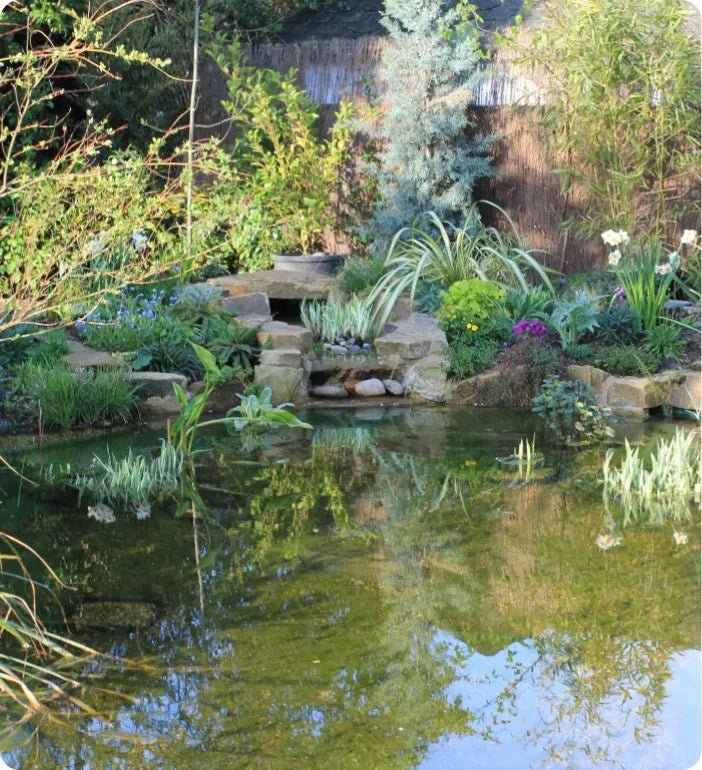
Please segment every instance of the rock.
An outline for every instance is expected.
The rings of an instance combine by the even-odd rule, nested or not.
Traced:
[[[373,345],[372,345],[369,343],[364,343],[363,342],[362,349],[369,352],[373,351]]]
[[[106,367],[126,367],[125,361],[107,352],[95,350],[86,346],[79,342],[75,341],[68,341],[69,353],[62,357],[62,361],[74,369],[83,368]]]
[[[163,397],[169,396],[174,394],[173,384],[180,386],[185,391],[188,381],[184,375],[177,373],[155,372],[132,372],[129,376],[130,381],[134,384],[140,387],[138,395],[142,397],[154,396]]]
[[[395,396],[400,396],[404,395],[405,389],[403,385],[396,380],[390,379],[384,379],[382,382],[387,392],[388,393]]]
[[[152,416],[169,416],[175,414],[179,414],[181,409],[180,404],[174,393],[173,394],[161,397],[157,396],[153,396],[149,397],[140,403],[139,408],[142,413]],[[186,393],[186,397],[190,398],[192,394]]]
[[[408,319],[412,316],[413,309],[410,301],[408,297],[399,297],[396,301],[390,314],[388,320],[390,323],[394,323]]]
[[[245,386],[239,379],[232,379],[215,387],[212,393],[206,403],[205,410],[209,413],[223,414],[233,407],[240,405],[240,400],[236,395],[244,392]],[[206,384],[204,381],[197,381],[190,384],[188,391],[189,396],[193,396],[198,395],[204,391]]]
[[[332,350],[333,346],[331,343],[325,342],[322,347],[323,351],[329,352]]]
[[[349,394],[345,388],[346,387],[335,385],[325,385],[312,388],[310,392],[312,396],[321,398],[338,399],[348,398]]]
[[[262,293],[273,299],[293,299],[297,300],[308,299],[327,299],[330,293],[337,289],[338,283],[336,279],[328,276],[296,274],[290,271],[267,270],[262,271],[217,277],[209,280],[208,284],[218,286],[229,296],[237,296],[258,293]]]
[[[338,355],[345,356],[349,354],[347,348],[341,345],[332,345],[329,351],[332,355]]]
[[[344,381],[343,386],[347,392],[351,395],[355,395],[355,390],[356,386],[362,381],[354,377],[350,377]]]
[[[264,387],[269,387],[272,392],[272,400],[274,404],[297,401],[304,395],[306,388],[306,377],[304,369],[300,367],[269,366],[264,364],[255,367],[255,381]]]
[[[261,352],[260,361],[261,365],[290,367],[297,368],[301,367],[302,355],[300,350],[293,348],[278,348],[280,349],[265,350]]]
[[[389,330],[375,340],[375,347],[380,364],[393,368],[404,362],[411,362],[432,355],[441,355],[448,347],[445,333],[439,328],[436,319],[426,314],[414,313],[410,318],[400,322],[391,327],[385,327]]]
[[[569,380],[578,380],[589,386],[593,389],[593,393],[602,403],[606,403],[606,396],[603,387],[609,376],[607,372],[594,366],[586,365],[569,365],[566,370],[566,375]]]
[[[264,324],[258,334],[257,337],[259,344],[263,346],[268,343],[269,347],[273,349],[290,349],[292,348],[305,351],[310,349],[312,345],[312,333],[304,327],[276,321],[272,321]]]
[[[269,315],[264,316],[258,315],[242,315],[235,318],[236,323],[249,329],[262,327],[263,325],[272,321],[272,317]]]
[[[401,373],[405,383],[406,390],[426,400],[442,403],[446,401],[450,388],[447,376],[447,361],[442,355],[431,355],[402,367]]]
[[[355,344],[354,344],[349,347],[349,352],[352,354],[357,354],[361,352],[361,347]]]
[[[378,379],[372,378],[359,382],[354,389],[356,395],[362,397],[372,397],[385,395],[386,391],[383,382]]]
[[[672,407],[679,409],[695,412],[702,412],[702,374],[698,371],[687,373],[683,382],[672,390],[669,402]]]
[[[619,377],[611,376],[605,383],[607,406],[621,410],[646,410],[660,406],[667,402],[675,385],[681,383],[685,378],[685,374],[675,370],[675,372],[662,372],[650,378],[640,377]]]
[[[261,316],[270,317],[271,311],[268,296],[262,292],[254,292],[254,293],[223,297],[220,301],[220,305],[222,309],[236,316]]]

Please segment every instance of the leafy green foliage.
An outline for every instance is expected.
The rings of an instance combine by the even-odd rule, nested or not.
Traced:
[[[613,466],[614,453],[610,451],[606,454],[602,473],[604,485],[603,495],[606,506],[612,500],[620,500],[625,525],[643,519],[660,526],[668,522],[678,523],[692,519],[692,505],[700,506],[700,475],[702,460],[698,432],[694,430],[686,431],[678,429],[672,439],[661,438],[655,450],[650,453],[647,462],[640,454],[640,449],[631,447],[626,440],[625,455],[618,469]]]
[[[56,361],[68,352],[68,347],[64,331],[59,329],[44,331],[33,324],[21,324],[0,333],[0,369],[14,369],[24,361],[42,361],[48,363]]]
[[[596,300],[582,291],[577,291],[574,300],[559,300],[555,303],[550,322],[554,329],[559,335],[563,349],[577,344],[585,333],[594,331],[597,326],[597,315]]]
[[[339,283],[342,290],[349,294],[361,293],[374,286],[381,279],[384,272],[384,260],[377,257],[368,259],[367,258],[351,257],[345,261],[344,267],[339,276]]]
[[[442,304],[438,313],[439,318],[444,319],[459,318],[476,322],[482,321],[492,314],[498,306],[504,295],[502,288],[490,281],[482,280],[478,278],[472,278],[453,283],[442,297]]]
[[[688,31],[689,5],[683,0],[557,0],[549,4],[522,58],[546,75],[542,119],[561,158],[567,161],[559,171],[565,193],[576,187],[585,194],[581,217],[575,224],[590,236],[609,226],[631,231],[643,226],[652,234],[663,237],[691,205],[686,192],[696,185],[691,177],[700,166],[699,153],[700,136],[699,41]]]
[[[368,299],[363,299],[355,294],[349,301],[342,301],[332,298],[326,301],[302,302],[300,312],[302,322],[312,333],[315,339],[333,343],[343,338],[347,340],[354,340],[360,343],[372,341],[378,333],[379,327],[373,305]]]
[[[407,228],[398,231],[392,239],[385,264],[385,274],[372,291],[369,297],[379,301],[381,321],[386,322],[398,297],[408,290],[412,300],[421,281],[442,283],[449,286],[459,281],[475,278],[494,280],[502,285],[512,286],[516,284],[527,290],[531,276],[537,276],[551,292],[552,287],[546,271],[528,250],[522,249],[516,229],[506,213],[493,204],[484,202],[500,211],[511,225],[513,236],[509,237],[493,227],[481,227],[477,211],[477,203],[470,207],[466,221],[461,228],[441,221],[436,213],[430,212]]]
[[[594,331],[595,338],[605,344],[618,345],[631,345],[641,336],[642,330],[641,320],[635,311],[627,304],[615,300],[597,314],[597,325]]]
[[[18,368],[17,375],[10,385],[10,398],[14,409],[37,420],[41,428],[58,428],[67,429],[80,425],[91,425],[118,420],[127,422],[135,409],[137,388],[130,382],[128,369],[119,367],[109,367],[74,371],[64,364],[48,364],[28,362]]]
[[[597,355],[597,349],[592,345],[584,343],[578,343],[580,344],[570,345],[565,349],[568,356],[576,360],[587,361],[592,361]]]
[[[566,381],[551,376],[543,382],[540,393],[533,400],[533,411],[543,419],[548,429],[558,440],[570,443],[603,439],[613,434],[606,423],[606,418],[609,414],[608,408],[599,406],[590,387],[578,380]]]
[[[548,292],[541,286],[526,289],[519,287],[512,290],[505,296],[504,303],[505,310],[515,323],[524,320],[546,320],[553,307],[553,295]]]
[[[109,300],[76,326],[84,335],[87,344],[97,349],[131,354],[132,369],[143,370],[180,372],[194,379],[200,378],[204,373],[201,361],[191,343],[203,346],[213,353],[223,376],[245,375],[251,371],[260,350],[256,340],[257,328],[245,328],[229,315],[222,312],[216,301],[216,289],[209,293],[189,286],[169,296],[156,288],[149,294],[130,289],[118,299]]]
[[[458,379],[464,379],[473,376],[494,366],[496,362],[496,357],[499,350],[499,343],[485,336],[479,336],[467,343],[460,340],[449,347],[447,354],[449,364],[448,371],[450,375]]]
[[[614,346],[601,349],[593,362],[599,367],[610,373],[625,376],[647,376],[657,372],[661,358],[645,348],[623,347]]]
[[[660,360],[665,359],[673,359],[677,361],[683,361],[687,345],[687,341],[682,337],[680,328],[671,322],[666,322],[654,327],[646,332],[646,338],[644,349],[648,354]]]

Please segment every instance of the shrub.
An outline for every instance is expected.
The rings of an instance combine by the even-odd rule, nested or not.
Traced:
[[[473,204],[463,226],[459,228],[441,221],[435,212],[426,213],[423,221],[419,219],[408,228],[398,231],[392,241],[385,264],[385,274],[371,292],[370,297],[380,302],[380,318],[385,322],[399,296],[409,289],[412,300],[421,281],[444,283],[448,287],[460,281],[476,278],[486,281],[492,279],[501,284],[511,286],[518,284],[527,290],[527,279],[535,274],[551,292],[552,287],[546,271],[529,252],[521,247],[516,229],[504,212],[493,204],[488,204],[499,210],[507,219],[513,229],[513,237],[506,236],[495,228],[478,226],[477,204]]]
[[[348,294],[352,294],[361,293],[372,287],[381,279],[384,272],[384,260],[379,258],[366,259],[357,257],[347,259],[343,269],[339,277],[339,283],[342,290]]]
[[[564,350],[569,346],[576,345],[584,334],[593,331],[597,325],[597,310],[595,304],[596,300],[588,295],[583,291],[577,291],[574,299],[570,301],[566,300],[560,300],[556,302],[551,317],[551,324],[560,337],[561,345]]]
[[[524,57],[545,75],[542,119],[564,164],[559,177],[566,193],[575,189],[584,196],[581,218],[575,223],[589,235],[610,224],[630,230],[643,225],[654,235],[663,236],[690,206],[687,192],[697,185],[690,178],[700,166],[699,153],[700,132],[699,41],[689,30],[689,4],[681,0],[556,0],[548,4]]]
[[[442,304],[438,312],[439,318],[446,320],[457,318],[462,320],[475,322],[482,321],[492,314],[502,299],[504,294],[503,290],[494,283],[476,278],[454,282],[442,296]]]
[[[531,407],[533,397],[539,392],[542,382],[545,378],[559,373],[561,366],[560,351],[546,344],[543,338],[525,336],[517,339],[515,343],[502,351],[499,355],[497,364],[502,374],[502,386],[505,392],[501,402],[507,405],[523,408]]]
[[[11,385],[12,406],[38,420],[41,428],[57,428],[68,429],[81,424],[92,425],[106,421],[128,421],[135,408],[137,390],[130,381],[128,369],[120,367],[109,367],[75,371],[63,364],[45,364],[29,362],[22,365]]]
[[[641,320],[636,312],[628,305],[619,301],[614,301],[599,312],[596,319],[597,323],[594,333],[596,338],[606,344],[619,345],[629,345],[635,342],[642,332]]]
[[[679,327],[670,322],[666,322],[654,327],[646,332],[646,341],[644,347],[644,351],[651,356],[657,359],[673,359],[677,361],[682,361],[684,357],[687,341],[683,338]]]
[[[553,295],[548,293],[542,286],[525,289],[521,287],[514,289],[507,294],[504,301],[505,310],[515,323],[526,320],[542,320],[550,314],[553,306]]]
[[[569,443],[601,439],[613,435],[606,423],[606,418],[609,414],[608,408],[599,406],[590,387],[578,380],[566,381],[551,377],[543,381],[540,393],[533,400],[533,411],[541,416],[550,432],[560,440]]]
[[[484,337],[479,337],[468,344],[464,342],[457,342],[449,348],[447,354],[449,363],[448,372],[451,376],[460,379],[471,377],[494,366],[496,362],[496,358],[499,347],[499,343]]]
[[[25,361],[42,361],[46,363],[55,362],[68,352],[68,346],[64,331],[59,329],[46,332],[34,324],[21,324],[12,328],[0,333],[0,369],[13,369]]]
[[[622,347],[610,347],[602,349],[594,359],[595,365],[610,373],[625,376],[647,376],[656,372],[659,367],[659,358],[644,348]]]
[[[593,361],[597,355],[597,351],[596,348],[589,344],[579,343],[581,344],[569,345],[566,349],[567,355],[576,360],[585,361]]]

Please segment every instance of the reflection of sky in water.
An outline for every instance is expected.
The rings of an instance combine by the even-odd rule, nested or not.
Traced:
[[[558,725],[555,707],[569,697],[567,685],[539,675],[539,655],[528,641],[524,644],[513,644],[493,655],[470,654],[466,663],[456,669],[459,679],[446,690],[449,700],[459,699],[462,707],[474,713],[482,726],[496,718],[494,742],[479,736],[447,736],[429,748],[426,758],[417,766],[423,770],[463,770],[467,767],[494,770],[531,770],[537,768],[567,767],[577,770],[594,767],[646,770],[688,770],[700,759],[700,725],[702,721],[702,672],[700,651],[696,650],[673,654],[669,661],[670,678],[665,685],[665,698],[657,715],[652,739],[637,742],[634,732],[638,721],[631,712],[636,707],[636,696],[623,705],[620,698],[606,700],[600,714],[602,723],[599,728],[591,722],[564,720]],[[514,664],[509,663],[509,652],[522,670],[528,670],[514,690],[516,713],[508,714],[510,707],[498,712],[495,707],[501,693],[515,678]],[[439,632],[435,638],[468,656],[468,648],[446,632]],[[606,749],[606,758],[596,762],[581,749],[584,744]],[[549,736],[549,724],[554,730]],[[537,734],[543,737],[535,742]]]

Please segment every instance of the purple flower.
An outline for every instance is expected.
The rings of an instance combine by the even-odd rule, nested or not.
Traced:
[[[84,321],[77,321],[74,326],[77,332],[82,333],[84,330],[86,326],[86,322]]]
[[[613,297],[614,298],[621,302],[626,302],[626,296],[625,291],[622,286],[617,286],[614,292]]]
[[[526,336],[540,337],[549,333],[548,327],[544,324],[538,321],[533,321],[523,320],[514,325],[513,330],[513,334],[517,337],[528,337]]]
[[[178,264],[174,264],[173,267],[174,272],[178,273],[179,271],[180,273],[180,265]]]

